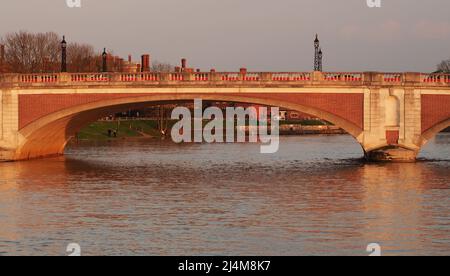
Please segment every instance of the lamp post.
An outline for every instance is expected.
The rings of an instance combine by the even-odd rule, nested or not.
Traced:
[[[316,33],[316,37],[314,41],[315,52],[314,61],[314,71],[320,71],[320,63],[319,54],[320,42],[318,38],[318,36]]]
[[[322,64],[323,58],[323,54],[322,49],[319,49],[318,58],[319,61],[318,66],[319,64],[318,69],[318,71],[322,72],[323,70],[323,62]]]
[[[62,73],[66,73],[67,71],[67,43],[65,39],[65,36],[63,36],[63,39],[61,43],[61,55],[62,53],[61,60],[61,71]]]
[[[108,71],[107,64],[107,55],[106,48],[104,48],[104,50],[102,54],[102,72],[106,72]]]

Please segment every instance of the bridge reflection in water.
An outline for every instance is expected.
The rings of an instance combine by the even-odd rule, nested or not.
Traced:
[[[424,150],[421,157],[436,159],[432,161],[403,164],[365,164],[359,161],[361,150],[350,136],[282,137],[280,153],[266,157],[258,154],[258,146],[250,144],[192,144],[176,145],[169,142],[142,140],[94,145],[82,145],[68,150],[66,157],[38,161],[0,164],[0,213],[2,217],[0,228],[0,246],[2,254],[64,254],[65,245],[72,242],[80,243],[85,254],[188,254],[311,255],[345,254],[365,255],[366,244],[379,242],[385,255],[433,254],[444,255],[450,251],[449,225],[448,221],[450,190],[449,177],[450,135],[442,134],[436,142],[432,141]]]

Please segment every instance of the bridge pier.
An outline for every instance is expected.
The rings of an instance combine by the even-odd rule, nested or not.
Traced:
[[[403,77],[406,86],[388,87],[382,86],[382,80],[376,77],[372,78],[372,85],[365,90],[364,105],[364,131],[361,139],[359,140],[364,149],[365,155],[365,159],[371,162],[415,162],[418,154],[422,145],[422,110],[421,106],[422,100],[421,90],[416,88],[411,85],[414,81],[418,82],[418,74],[412,73],[406,73]]]
[[[416,151],[395,146],[389,146],[387,147],[367,152],[365,152],[365,159],[370,162],[405,162],[403,163],[411,162],[415,162],[417,159],[418,151]]]
[[[14,151],[4,150],[5,149],[0,149],[0,162],[14,161]]]

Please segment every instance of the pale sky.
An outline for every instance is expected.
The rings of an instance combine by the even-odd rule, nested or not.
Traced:
[[[153,59],[178,64],[181,57],[188,57],[189,65],[206,70],[213,68],[222,71],[236,71],[241,67],[246,67],[251,71],[311,71],[313,67],[313,41],[315,33],[319,33],[324,53],[324,71],[434,71],[437,63],[450,57],[450,0],[382,0],[382,8],[368,8],[365,0],[82,0],[82,8],[68,8],[65,0],[0,0],[0,35],[10,32],[24,30],[35,32],[53,31],[67,36],[68,41],[88,42],[100,50],[104,47],[114,50],[115,54],[125,57],[130,53],[137,60],[141,53],[150,53]]]

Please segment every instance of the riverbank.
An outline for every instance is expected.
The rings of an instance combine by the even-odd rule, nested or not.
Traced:
[[[158,128],[158,121],[149,119],[147,120],[130,120],[98,121],[91,124],[82,129],[77,135],[75,141],[102,141],[116,139],[147,138],[161,138],[162,135]],[[280,135],[300,135],[323,134],[345,134],[345,131],[336,126],[328,125],[321,121],[313,120],[307,120],[303,121],[280,121]],[[168,134],[176,121],[168,120],[167,124]]]
[[[145,137],[152,137],[157,138],[161,137],[161,133],[158,130],[157,122],[153,120],[123,120],[119,121],[98,121],[91,124],[82,129],[77,135],[76,139],[83,141],[98,141],[114,139],[136,138]]]
[[[346,134],[346,132],[342,129],[336,126],[328,125],[301,125],[297,124],[295,125],[291,124],[289,125],[280,125],[280,135],[302,135],[325,134],[329,135],[336,134],[334,135],[341,134]]]

